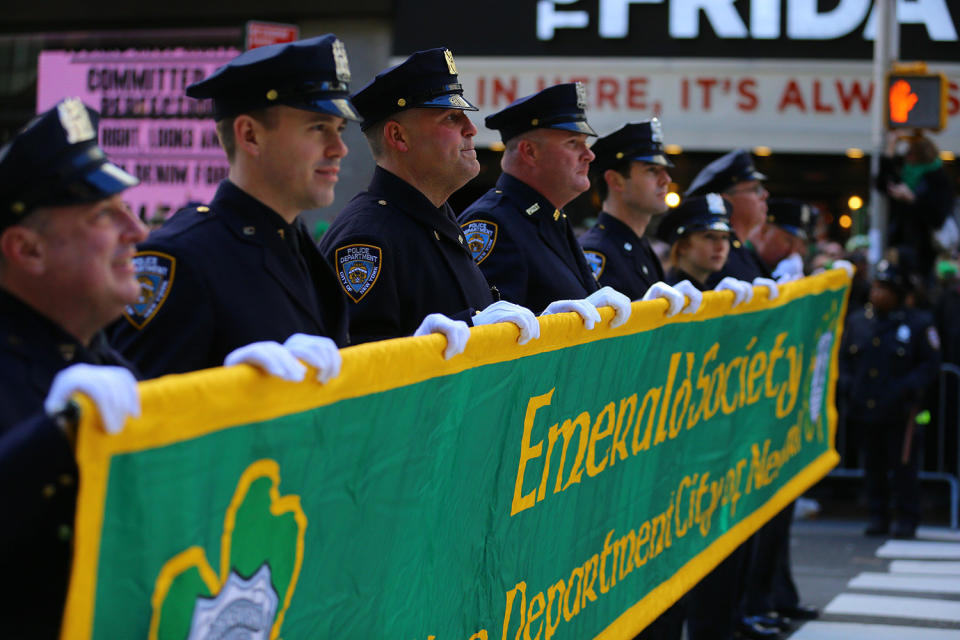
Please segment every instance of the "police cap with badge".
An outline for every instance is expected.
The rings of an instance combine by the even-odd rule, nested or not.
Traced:
[[[875,269],[874,282],[885,286],[893,291],[902,299],[910,290],[910,282],[904,273],[898,266],[887,260],[881,260],[876,264]]]
[[[696,176],[685,193],[686,196],[701,195],[708,193],[721,193],[740,183],[754,180],[761,181],[766,180],[767,176],[756,170],[751,155],[745,150],[739,149],[728,153],[715,160],[702,169]]]
[[[596,157],[591,164],[591,169],[601,173],[609,169],[615,169],[634,161],[640,161],[667,167],[673,167],[663,148],[662,126],[658,118],[652,118],[651,120],[637,123],[628,123],[616,131],[598,139],[590,148]]]
[[[76,98],[68,98],[36,117],[15,135],[0,151],[0,231],[21,221],[23,217],[38,207],[71,205],[95,202],[112,196],[138,184],[137,179],[109,161],[105,153],[97,144],[98,114]]]
[[[537,128],[543,128],[563,130],[594,136],[598,135],[587,122],[585,111],[586,107],[586,94],[584,86],[579,82],[556,85],[515,101],[500,111],[484,118],[486,127],[500,132],[502,141],[505,143],[515,136]]]
[[[335,35],[327,35],[293,42],[264,46],[243,53],[218,69],[205,79],[187,87],[186,94],[194,99],[213,99],[214,117],[217,121],[271,106],[283,105],[303,110],[334,115],[350,120],[360,119],[349,98],[350,70],[344,45]]]
[[[396,113],[415,108],[457,109],[476,112],[478,108],[464,98],[454,59],[450,50],[442,47],[413,53],[401,63],[377,74],[373,80],[352,96],[353,103],[362,116],[361,130],[364,130]]]
[[[767,200],[768,209],[767,216],[767,222],[774,224],[791,234],[803,240],[807,240],[809,231],[814,217],[814,211],[810,205],[796,199],[784,198],[772,198]]]
[[[669,211],[660,222],[656,234],[658,238],[672,245],[681,237],[693,232],[711,230],[730,232],[730,208],[725,199],[717,193],[709,193],[704,196],[695,196],[684,199],[677,207]]]

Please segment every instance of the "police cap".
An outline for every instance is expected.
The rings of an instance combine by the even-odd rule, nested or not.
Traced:
[[[580,82],[555,85],[515,101],[502,110],[485,118],[485,124],[487,128],[500,131],[502,141],[505,143],[512,138],[527,131],[538,128],[560,129],[594,136],[598,135],[586,121],[586,95],[584,87]]]
[[[876,264],[875,269],[874,281],[890,288],[901,297],[907,293],[909,289],[909,282],[905,274],[898,266],[887,260],[881,260]]]
[[[36,117],[15,135],[0,151],[0,230],[17,223],[28,213],[40,206],[60,206],[93,202],[107,198],[137,184],[137,179],[109,161],[97,142],[98,114],[76,98],[68,98]]]
[[[766,180],[767,176],[757,171],[750,155],[746,150],[740,149],[728,153],[715,160],[702,169],[696,176],[685,193],[686,196],[701,195],[711,192],[721,193],[739,183],[754,180]]]
[[[452,53],[445,47],[416,52],[401,63],[377,74],[373,80],[351,97],[363,120],[360,127],[364,130],[396,113],[414,108],[435,108],[474,111],[479,109],[464,99]]]
[[[767,216],[767,222],[774,224],[791,234],[803,240],[808,239],[808,230],[811,226],[814,215],[813,209],[807,204],[798,200],[786,198],[772,198],[767,200],[768,209]]]
[[[730,207],[723,197],[715,193],[709,193],[704,196],[695,196],[684,199],[677,207],[669,211],[662,219],[657,230],[657,237],[669,244],[673,244],[682,236],[697,231],[713,230],[730,232]]]
[[[212,73],[208,78],[187,87],[186,94],[195,99],[212,99],[215,119],[220,120],[270,106],[283,105],[308,111],[331,114],[350,120],[360,120],[349,98],[350,71],[345,46],[336,36],[329,34],[294,42],[269,45],[244,52]]]
[[[591,150],[596,156],[590,167],[600,173],[624,163],[634,161],[641,161],[668,167],[674,166],[667,157],[663,149],[662,127],[658,117],[651,120],[637,123],[628,123],[618,130],[599,139],[591,146]]]

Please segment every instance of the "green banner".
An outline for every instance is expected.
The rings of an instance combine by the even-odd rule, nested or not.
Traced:
[[[833,387],[848,278],[837,270],[782,286],[776,301],[757,288],[754,302],[731,309],[732,292],[707,293],[699,313],[665,318],[665,300],[637,304],[627,325],[610,330],[608,308],[602,325],[588,332],[573,313],[541,318],[542,338],[519,347],[512,324],[475,328],[466,352],[445,362],[442,337],[404,338],[344,349],[342,374],[328,384],[283,382],[246,367],[209,370],[142,383],[144,415],[111,437],[89,423],[81,425],[78,456],[82,476],[75,559],[63,638],[142,637],[163,640],[218,637],[243,629],[253,638],[401,638],[412,640],[631,638],[747,537],[835,465]]]

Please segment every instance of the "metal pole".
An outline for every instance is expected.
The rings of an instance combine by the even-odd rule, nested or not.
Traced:
[[[879,173],[880,158],[884,151],[885,145],[887,99],[886,92],[886,73],[890,68],[891,62],[899,58],[899,31],[896,16],[896,0],[876,0],[877,31],[874,46],[873,83],[874,89],[872,138],[873,150],[870,167],[871,191],[870,216],[870,247],[868,256],[870,264],[874,265],[882,259],[886,248],[887,238],[887,221],[888,211],[886,194],[876,189],[876,180]]]

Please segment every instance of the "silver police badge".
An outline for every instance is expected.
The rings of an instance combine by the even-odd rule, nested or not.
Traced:
[[[663,143],[662,127],[661,123],[657,117],[653,117],[650,122],[651,132],[651,141],[658,143]]]
[[[599,279],[603,272],[605,265],[606,258],[605,255],[599,252],[590,250],[584,250],[584,256],[589,267],[595,279]]]
[[[220,592],[213,598],[198,598],[193,613],[190,630],[187,640],[206,640],[212,638],[242,638],[252,640],[268,640],[276,615],[279,600],[271,581],[270,567],[265,563],[250,579],[245,580],[232,571]]]
[[[577,97],[577,104],[578,108],[582,110],[586,109],[587,105],[586,89],[582,82],[577,81],[575,84],[576,93]]]
[[[72,144],[92,140],[96,137],[96,133],[85,107],[81,100],[77,98],[67,98],[57,105],[58,116],[67,138],[67,143]]]
[[[332,53],[334,60],[337,78],[340,82],[349,83],[351,79],[351,75],[346,50],[342,41],[336,39],[332,45]]]
[[[722,196],[716,193],[707,193],[706,198],[710,213],[723,215],[727,213],[724,204]]]
[[[373,245],[355,244],[341,247],[336,250],[335,260],[341,285],[347,295],[357,304],[369,291],[375,283],[379,275],[381,267],[382,252],[380,248]]]
[[[136,302],[125,307],[124,315],[131,324],[138,329],[142,329],[157,313],[167,298],[172,287],[175,272],[176,260],[173,256],[159,252],[145,251],[137,254],[133,259],[133,263],[136,273],[136,278],[140,286],[140,292]]]
[[[483,220],[475,220],[461,225],[461,228],[466,239],[466,246],[470,251],[475,263],[480,264],[491,252],[496,242],[498,230],[498,225],[494,222]]]

